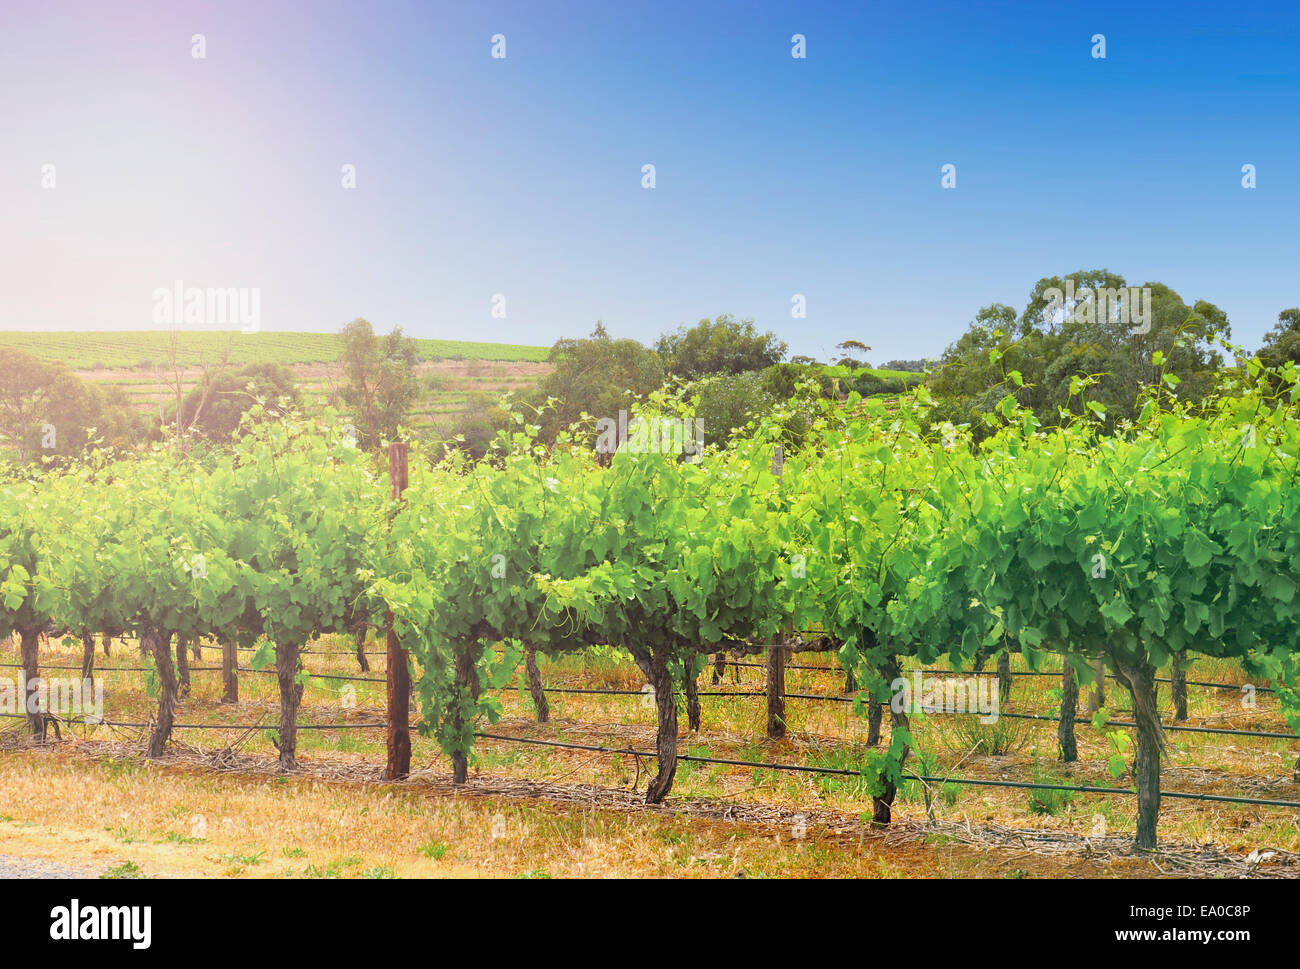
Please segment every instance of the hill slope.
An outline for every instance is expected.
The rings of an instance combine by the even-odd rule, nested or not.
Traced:
[[[202,367],[219,364],[229,347],[231,366],[253,363],[277,363],[291,368],[307,406],[319,407],[334,401],[343,377],[336,363],[342,346],[338,335],[300,332],[266,332],[248,335],[235,331],[172,332],[161,328],[149,331],[0,331],[0,347],[16,347],[49,362],[60,361],[84,380],[120,387],[137,410],[156,415],[175,400],[172,336],[181,383],[186,392],[202,378]],[[423,362],[418,371],[428,382],[427,391],[410,416],[414,428],[437,423],[446,427],[480,393],[494,397],[504,391],[524,392],[552,368],[545,361],[550,348],[467,341],[416,339]]]
[[[264,332],[246,335],[236,331],[172,331],[161,328],[154,330],[124,331],[0,331],[0,345],[19,348],[47,361],[61,361],[71,370],[150,368],[171,363],[173,337],[178,362],[188,367],[218,362],[229,346],[231,363],[271,362],[287,365],[299,365],[335,362],[341,350],[340,338],[334,333]],[[463,360],[544,362],[550,350],[546,347],[452,340],[416,339],[423,360]]]

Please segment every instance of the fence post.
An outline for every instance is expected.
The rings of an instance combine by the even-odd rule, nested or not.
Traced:
[[[387,763],[385,779],[390,781],[403,780],[409,776],[410,769],[411,747],[409,728],[410,702],[410,678],[407,652],[401,645],[394,630],[391,608],[387,613],[386,663],[387,667]],[[407,444],[396,442],[389,445],[389,468],[392,499],[399,500],[408,483]]]
[[[238,648],[236,640],[232,637],[228,637],[221,640],[222,655],[223,695],[220,702],[224,704],[235,704],[239,703],[237,670],[238,662]]]
[[[767,657],[767,736],[772,739],[781,739],[786,735],[785,712],[785,655],[788,649],[782,642],[775,642],[768,646]]]

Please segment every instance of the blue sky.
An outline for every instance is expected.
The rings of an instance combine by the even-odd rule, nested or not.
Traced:
[[[871,360],[939,354],[982,306],[997,300],[1021,307],[1038,277],[1105,265],[1135,284],[1156,280],[1227,310],[1237,340],[1253,346],[1282,309],[1300,301],[1300,5],[1032,3],[588,3],[214,2],[6,0],[0,11],[0,328],[150,328],[151,293],[179,279],[191,286],[260,288],[263,329],[334,330],[356,315],[418,336],[545,344],[588,333],[599,318],[614,335],[649,340],[680,323],[730,312],[779,333],[795,352],[825,357],[846,337],[872,345]],[[792,34],[806,35],[807,59],[790,57]],[[940,188],[942,165],[957,166],[956,189]],[[356,189],[340,187],[342,164],[356,165]],[[791,318],[792,295],[807,297],[807,319]],[[1258,187],[1243,189],[1241,165],[1256,165]],[[506,35],[506,58],[491,58],[491,35]],[[1106,35],[1106,59],[1091,57],[1094,33]],[[642,188],[642,165],[656,165],[656,188]],[[190,56],[194,33],[206,37],[206,58]],[[505,295],[506,319],[491,316],[493,295]],[[42,166],[53,164],[58,184],[42,188]]]

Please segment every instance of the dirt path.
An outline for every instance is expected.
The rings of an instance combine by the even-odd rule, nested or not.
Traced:
[[[90,869],[73,867],[41,859],[22,858],[0,854],[0,879],[80,879],[97,877]]]

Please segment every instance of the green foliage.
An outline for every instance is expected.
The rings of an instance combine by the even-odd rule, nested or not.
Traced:
[[[541,417],[541,436],[544,441],[554,441],[563,430],[591,415],[597,418],[617,419],[620,410],[632,411],[638,399],[660,388],[664,383],[665,371],[659,354],[632,339],[612,340],[599,322],[590,337],[585,339],[563,339],[555,342],[548,359],[555,367],[554,371],[542,378],[528,400],[538,410],[548,401],[553,402]]]
[[[141,867],[129,860],[120,865],[111,867],[100,876],[101,879],[142,879],[147,877]]]
[[[512,679],[526,646],[550,655],[601,646],[630,654],[657,691],[670,690],[698,666],[702,654],[795,629],[822,629],[839,647],[839,663],[884,702],[903,656],[925,666],[943,657],[957,670],[996,650],[1016,646],[1032,670],[1054,652],[1086,679],[1088,661],[1104,655],[1111,669],[1144,674],[1195,654],[1243,659],[1292,681],[1300,608],[1300,434],[1293,367],[1269,372],[1254,361],[1194,408],[1158,382],[1139,399],[1131,422],[1086,407],[1092,375],[1071,378],[1069,417],[1048,428],[1009,391],[996,400],[984,437],[936,419],[934,397],[923,384],[892,403],[851,392],[843,403],[812,391],[755,419],[751,428],[699,462],[623,449],[601,461],[582,426],[545,437],[542,425],[512,411],[481,462],[453,452],[434,462],[414,446],[405,500],[393,503],[381,467],[342,433],[336,414],[310,422],[249,409],[243,434],[222,454],[162,445],[121,460],[100,453],[40,482],[0,479],[0,633],[54,619],[73,630],[152,629],[192,638],[234,632],[245,645],[264,637],[279,653],[390,610],[411,652],[426,732],[449,754],[468,755],[477,730],[502,714],[491,691]],[[870,751],[856,764],[873,796],[900,786],[913,735],[900,723],[886,751]],[[641,413],[673,415],[691,402],[654,393]],[[1118,777],[1131,742],[1123,731],[1107,736]],[[795,442],[789,421],[797,411],[803,426]],[[773,467],[776,446],[787,449],[784,466]]]
[[[967,332],[944,353],[930,383],[940,403],[937,418],[974,427],[978,437],[990,432],[983,415],[993,411],[1000,399],[1009,394],[1034,413],[1044,425],[1058,424],[1064,413],[1079,415],[1090,401],[1104,408],[1110,430],[1118,420],[1136,417],[1135,402],[1144,388],[1159,386],[1165,377],[1180,383],[1180,396],[1191,402],[1203,401],[1215,388],[1223,361],[1214,344],[1231,333],[1225,313],[1205,300],[1189,305],[1174,291],[1162,283],[1146,283],[1152,292],[1149,326],[1122,322],[1096,310],[1100,296],[1094,298],[1093,312],[1086,312],[1087,302],[1058,307],[1049,300],[1049,289],[1067,292],[1067,279],[1051,276],[1038,280],[1021,315],[1003,303],[981,308]],[[1123,278],[1104,269],[1069,274],[1081,297],[1089,291],[1117,293],[1128,286]],[[1093,374],[1087,400],[1072,390],[1075,380]]]
[[[419,851],[426,857],[435,860],[439,860],[443,858],[449,849],[447,845],[440,841],[430,841],[420,847]]]
[[[1279,313],[1278,321],[1265,336],[1258,357],[1265,367],[1276,369],[1282,367],[1289,363],[1300,364],[1300,308],[1288,308]]]
[[[501,407],[495,395],[482,392],[470,395],[459,413],[451,424],[448,441],[444,442],[442,433],[436,431],[425,435],[433,456],[441,458],[449,447],[464,450],[469,458],[476,460],[483,458],[488,453],[491,443],[508,418],[508,412]]]
[[[339,359],[345,378],[342,397],[352,408],[362,448],[374,448],[384,441],[398,440],[398,427],[406,422],[409,412],[419,396],[420,386],[414,369],[420,358],[416,342],[404,336],[400,327],[396,327],[385,337],[379,338],[368,321],[358,318],[345,326],[340,334],[343,344]]]
[[[1028,793],[1028,806],[1031,814],[1043,816],[1059,816],[1078,796],[1077,792],[1066,790],[1040,789],[1031,789]],[[1032,779],[1033,784],[1058,785],[1064,787],[1075,786],[1068,779],[1054,772],[1045,769],[1035,760]]]
[[[246,414],[260,401],[265,405],[261,412],[263,419],[278,417],[288,408],[296,406],[299,402],[293,373],[285,367],[274,363],[248,364],[236,371],[218,373],[191,389],[182,402],[181,425],[211,440],[228,440],[238,429]],[[175,423],[175,409],[173,405],[167,417],[168,422]]]
[[[777,365],[761,371],[752,371],[735,375],[714,375],[697,380],[683,387],[682,395],[691,401],[690,412],[702,423],[706,444],[711,448],[725,447],[734,433],[747,431],[779,412],[785,416],[780,425],[786,448],[797,446],[805,437],[817,412],[815,401],[821,394],[817,378],[788,365]]]
[[[999,717],[991,723],[982,723],[980,717],[972,715],[932,716],[929,721],[934,725],[937,738],[948,750],[961,755],[970,753],[988,756],[1003,756],[1017,752],[1025,746],[1032,734],[1032,722],[1015,718]]]
[[[670,375],[689,380],[712,374],[738,374],[762,370],[782,360],[789,348],[771,332],[759,334],[752,320],[739,321],[725,313],[714,320],[704,319],[689,329],[683,323],[677,331],[662,335],[654,346]]]
[[[87,383],[64,369],[61,363],[48,363],[23,350],[0,345],[0,444],[12,449],[19,466],[37,458],[61,461],[84,454],[94,445],[124,448],[144,437],[144,421],[133,412],[120,389]]]

